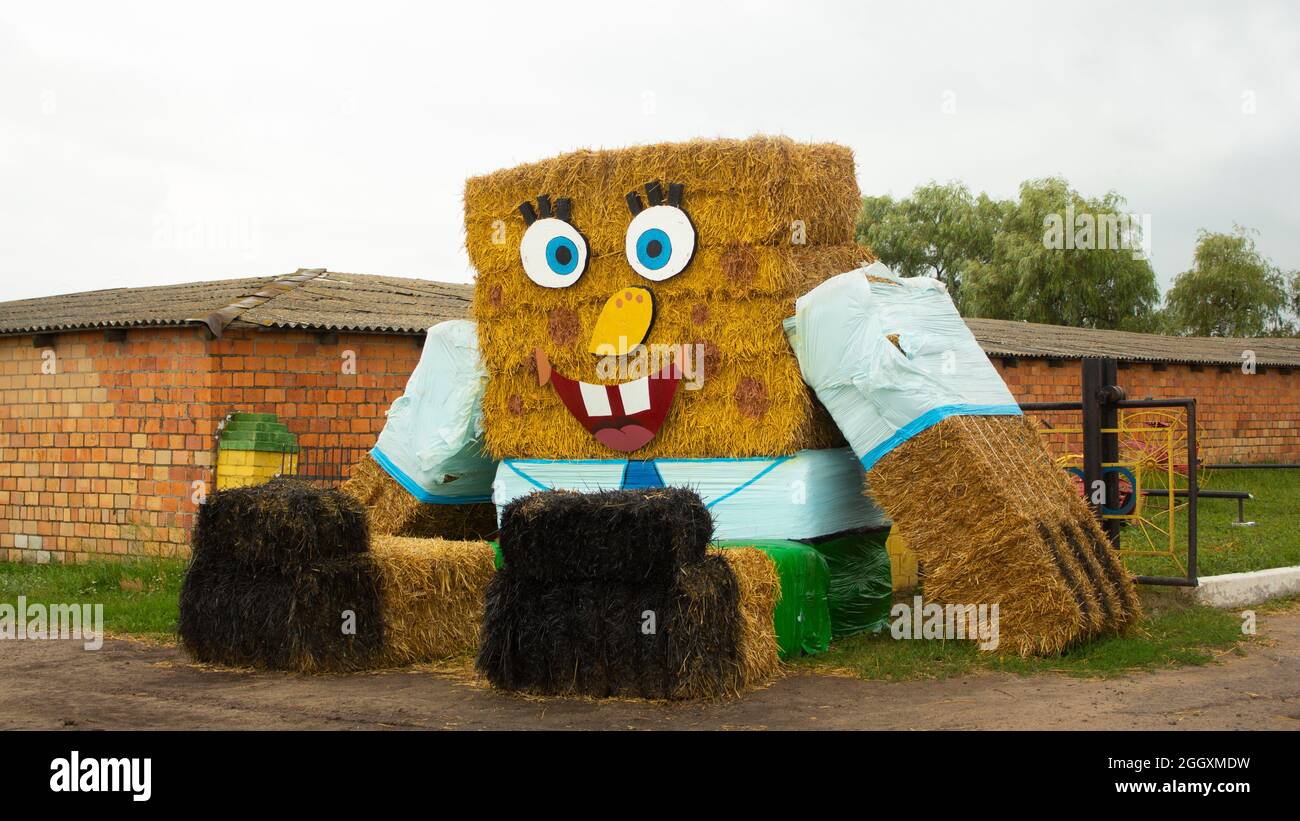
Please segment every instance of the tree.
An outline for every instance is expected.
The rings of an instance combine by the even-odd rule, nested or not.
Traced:
[[[1288,292],[1287,277],[1257,250],[1251,230],[1236,225],[1232,233],[1213,233],[1203,229],[1199,233],[1191,269],[1178,275],[1165,299],[1168,331],[1183,335],[1246,337],[1288,334],[1292,332],[1291,323],[1285,314],[1294,299]]]
[[[1290,309],[1293,316],[1300,320],[1300,270],[1292,272],[1290,285],[1291,291],[1291,300]],[[1300,337],[1300,321],[1293,324],[1293,333]]]
[[[1138,330],[1152,330],[1160,295],[1154,272],[1141,250],[1142,230],[1140,222],[1119,210],[1125,201],[1113,191],[1094,199],[1084,198],[1059,177],[1023,182],[1018,203],[1009,204],[1000,230],[995,234],[990,259],[969,262],[963,270],[963,307],[969,315],[1091,328]]]
[[[897,201],[888,196],[864,197],[856,228],[856,240],[869,246],[881,261],[903,276],[934,276],[943,281],[959,307],[962,300],[962,272],[970,262],[988,260],[992,252],[994,238],[1008,203],[997,202],[982,194],[976,199],[962,183],[953,181],[942,185],[935,182],[916,188],[910,197]]]

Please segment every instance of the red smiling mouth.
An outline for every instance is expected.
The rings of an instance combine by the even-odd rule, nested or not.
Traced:
[[[566,408],[599,442],[616,451],[630,453],[648,444],[658,432],[663,423],[683,376],[675,362],[667,364],[654,374],[618,384],[602,385],[576,381],[551,369],[546,353],[538,348],[535,355],[540,386],[550,383]]]

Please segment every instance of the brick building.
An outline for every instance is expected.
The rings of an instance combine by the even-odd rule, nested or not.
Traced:
[[[1199,456],[1202,463],[1300,463],[1300,343],[1300,339],[1258,338],[1254,339],[1190,338],[1074,328],[984,319],[967,319],[967,323],[1020,403],[1079,401],[1081,392],[1081,356],[1108,357],[1118,359],[1118,381],[1132,399],[1189,397],[1197,399]],[[1078,414],[1043,414],[1054,422],[1078,427]],[[1070,451],[1078,453],[1081,447],[1076,437],[1069,441]]]
[[[229,412],[274,413],[299,438],[299,472],[337,476],[376,439],[388,407],[417,363],[425,329],[435,322],[467,315],[471,286],[303,269],[293,275],[95,292],[0,303],[0,560],[83,561],[93,556],[182,554],[193,522],[196,493],[212,486],[217,427]],[[1079,357],[1113,355],[1122,361],[1120,377],[1132,397],[1194,396],[1198,399],[1206,461],[1300,462],[1300,340],[1184,339],[988,320],[968,322],[1020,401],[1077,400],[1079,392]],[[1254,351],[1255,374],[1242,373],[1244,351]]]

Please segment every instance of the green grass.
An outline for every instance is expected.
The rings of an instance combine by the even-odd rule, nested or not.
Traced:
[[[1295,612],[1300,606],[1300,594],[1277,597],[1269,600],[1253,608],[1256,612],[1270,614]]]
[[[108,634],[129,634],[165,641],[174,639],[178,612],[179,593],[185,562],[178,559],[136,559],[119,562],[99,561],[76,565],[45,565],[0,563],[0,601],[16,605],[18,596],[25,596],[29,604],[104,604],[104,628]]]
[[[983,671],[999,671],[1025,675],[1051,672],[1076,676],[1105,677],[1178,665],[1203,665],[1226,653],[1240,652],[1239,643],[1244,641],[1239,614],[1196,605],[1175,591],[1142,590],[1144,618],[1129,635],[1105,638],[1056,657],[1026,659],[979,652],[972,641],[896,640],[886,631],[876,635],[863,634],[834,642],[827,653],[793,661],[796,666],[815,671],[846,670],[864,679],[906,680],[960,676]]]
[[[1300,565],[1300,470],[1221,470],[1212,472],[1201,481],[1203,489],[1249,491],[1256,497],[1245,502],[1245,519],[1257,522],[1253,527],[1236,527],[1237,502],[1230,499],[1200,499],[1198,506],[1198,575],[1203,576]],[[1126,566],[1138,575],[1182,575],[1178,566],[1166,557],[1126,556]],[[1165,526],[1167,519],[1166,499],[1148,496],[1144,501],[1144,517]],[[1187,516],[1184,508],[1175,512],[1177,548],[1180,559],[1186,555]],[[1125,527],[1122,544],[1126,548],[1147,548],[1147,543],[1136,527]],[[1162,547],[1167,546],[1167,537],[1152,530],[1149,535]]]

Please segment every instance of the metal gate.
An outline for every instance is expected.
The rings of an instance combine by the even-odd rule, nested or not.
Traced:
[[[364,447],[333,445],[300,446],[295,470],[293,465],[285,462],[283,473],[314,482],[326,487],[338,487],[349,478],[353,467],[370,449]]]
[[[1088,499],[1115,549],[1122,554],[1171,556],[1183,568],[1182,576],[1137,576],[1137,582],[1150,585],[1197,586],[1197,514],[1199,489],[1195,398],[1129,400],[1117,383],[1117,364],[1115,359],[1086,358],[1082,363],[1082,396],[1080,402],[1033,402],[1020,404],[1021,410],[1033,412],[1079,411],[1083,423],[1077,428],[1048,428],[1049,433],[1082,435],[1081,467],[1062,466],[1082,479],[1084,497]],[[1166,429],[1150,422],[1130,424],[1120,418],[1122,410],[1183,409],[1186,429],[1185,446],[1176,448],[1172,436],[1166,457],[1168,474],[1163,490],[1145,494],[1167,496],[1168,527],[1156,529],[1167,537],[1167,549],[1158,549],[1144,525],[1141,529],[1150,549],[1136,548],[1123,549],[1119,536],[1126,523],[1144,522],[1140,515],[1144,491],[1140,465],[1121,460],[1120,435],[1157,434]],[[1187,510],[1187,545],[1184,563],[1177,560],[1175,532],[1176,510]],[[1175,488],[1173,450],[1185,450],[1185,488]],[[1093,489],[1100,491],[1100,502],[1094,501]],[[1125,497],[1123,480],[1129,483]]]

